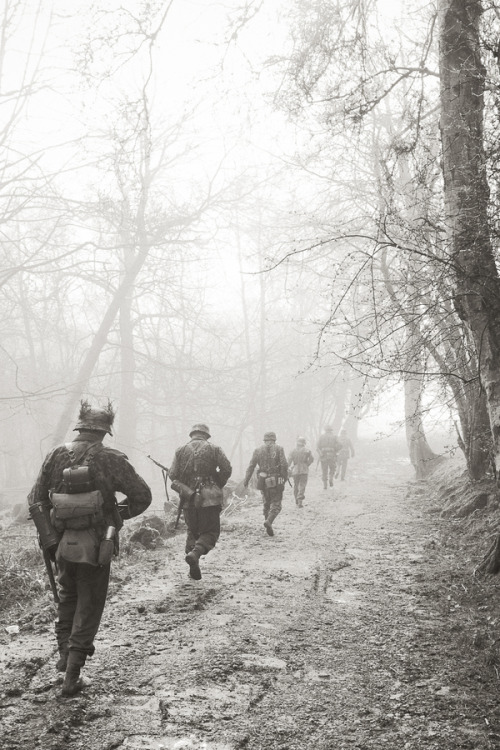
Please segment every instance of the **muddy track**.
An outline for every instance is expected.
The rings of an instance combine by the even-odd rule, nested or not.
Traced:
[[[55,674],[52,630],[23,632],[7,646],[2,697],[2,748],[34,748],[83,750],[197,748],[208,750],[297,748],[472,748],[500,748],[497,675],[480,650],[471,647],[470,634],[487,613],[474,611],[466,571],[458,569],[452,550],[442,544],[447,527],[429,512],[424,499],[406,491],[412,473],[404,462],[379,457],[364,461],[363,473],[325,493],[316,474],[310,479],[306,508],[296,509],[289,488],[273,539],[265,534],[259,505],[244,505],[226,519],[219,546],[202,562],[203,579],[196,583],[187,578],[181,535],[168,541],[164,548],[145,555],[128,570],[127,582],[109,598],[95,653],[84,671],[89,684],[81,694],[68,700],[59,698],[60,682]]]

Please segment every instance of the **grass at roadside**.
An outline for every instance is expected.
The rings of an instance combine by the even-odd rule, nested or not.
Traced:
[[[43,593],[45,586],[41,578],[42,572],[37,565],[36,569],[32,564],[26,565],[24,559],[26,555],[7,555],[0,554],[0,611],[6,610],[17,604],[22,605]]]

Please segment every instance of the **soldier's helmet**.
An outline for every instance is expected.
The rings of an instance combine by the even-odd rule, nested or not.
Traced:
[[[332,426],[328,425],[326,425],[324,429],[326,433],[327,432],[332,432],[333,430]]]
[[[306,443],[306,439],[303,437],[299,437],[301,436],[297,437],[297,441],[296,441],[298,445],[305,445]]]
[[[266,441],[270,440],[271,441],[276,441],[276,433],[272,431],[271,431],[264,433],[264,437],[263,440]]]
[[[206,424],[202,423],[196,423],[198,424],[194,424],[189,434],[191,438],[194,434],[199,433],[206,435],[207,439],[211,437],[210,433],[209,428]]]
[[[99,431],[107,433],[112,436],[111,428],[115,417],[114,411],[110,401],[105,408],[92,406],[86,401],[82,401],[77,423],[73,429],[76,431],[80,430]]]

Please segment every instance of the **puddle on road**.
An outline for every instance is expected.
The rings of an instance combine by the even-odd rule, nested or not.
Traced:
[[[332,679],[332,674],[328,672],[324,671],[319,671],[311,667],[308,667],[305,672],[304,676],[304,680],[307,682],[327,683]]]
[[[287,665],[286,661],[270,656],[265,656],[258,654],[242,653],[241,656],[243,663],[245,669],[258,670],[286,670]]]
[[[349,591],[327,590],[326,597],[331,601],[342,605],[353,606],[359,606],[362,604],[361,597],[360,593],[356,591]]]
[[[232,746],[220,743],[208,742],[203,739],[199,739],[194,736],[176,737],[171,736],[159,737],[154,737],[141,735],[131,737],[127,737],[121,747],[130,750],[233,750]]]

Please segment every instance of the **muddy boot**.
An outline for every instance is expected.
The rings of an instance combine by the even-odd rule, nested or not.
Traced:
[[[59,646],[59,658],[56,664],[56,670],[59,672],[65,672],[67,667],[68,657],[68,644],[63,644]]]
[[[62,696],[67,697],[71,697],[80,691],[83,687],[83,681],[80,677],[80,671],[85,662],[85,655],[78,652],[71,651],[68,655],[67,665],[61,693]]]
[[[185,558],[186,563],[188,563],[190,569],[188,574],[192,579],[196,580],[200,580],[202,577],[201,571],[199,565],[199,561],[200,553],[195,549],[194,549],[186,555]]]
[[[264,526],[268,535],[270,536],[274,536],[274,532],[272,526],[272,522],[269,520],[265,520],[264,522]]]

